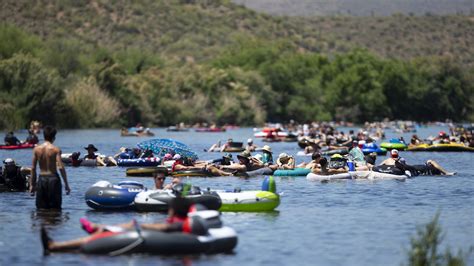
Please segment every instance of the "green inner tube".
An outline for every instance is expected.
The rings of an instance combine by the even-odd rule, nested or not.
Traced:
[[[407,145],[403,143],[395,143],[383,142],[385,143],[381,143],[380,146],[382,148],[384,148],[388,150],[394,149],[401,150],[405,150],[407,147]]]
[[[272,211],[279,206],[280,202],[280,195],[267,191],[244,191],[240,193],[218,193],[222,200],[222,204],[219,210],[225,212],[263,212]]]
[[[147,167],[131,168],[127,168],[126,170],[126,174],[127,176],[138,177],[152,177],[155,172],[162,172],[166,174],[168,173],[168,171],[166,167],[162,166],[158,167]]]

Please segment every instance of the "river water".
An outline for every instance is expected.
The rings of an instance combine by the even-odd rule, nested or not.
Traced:
[[[442,248],[449,247],[453,250],[461,248],[465,250],[474,245],[474,170],[472,153],[419,153],[402,152],[408,163],[418,164],[433,158],[450,171],[457,171],[457,175],[453,177],[417,177],[404,182],[392,181],[347,181],[322,184],[308,181],[304,178],[277,178],[277,190],[283,194],[281,204],[274,213],[223,213],[222,218],[225,224],[232,227],[238,232],[239,242],[233,254],[192,256],[161,256],[127,255],[116,257],[64,253],[43,257],[39,234],[40,225],[45,225],[54,240],[64,240],[85,236],[78,222],[79,218],[86,217],[95,222],[104,223],[120,223],[135,218],[140,222],[164,221],[165,213],[99,212],[91,210],[85,203],[84,194],[88,187],[99,180],[106,180],[116,183],[126,179],[124,168],[115,167],[101,168],[66,168],[73,193],[69,196],[63,195],[63,212],[42,212],[35,209],[34,199],[27,193],[0,193],[0,265],[21,264],[74,264],[97,265],[121,264],[138,265],[145,264],[200,265],[399,265],[406,262],[411,237],[415,235],[417,227],[430,221],[439,210],[444,237]],[[133,147],[137,142],[148,138],[119,137],[119,130],[65,130],[58,132],[56,144],[65,152],[85,151],[83,147],[92,142],[102,154],[115,154],[121,146]],[[245,141],[254,134],[251,128],[233,130],[223,133],[169,132],[162,129],[152,129],[158,138],[173,138],[189,145],[198,153],[201,159],[211,159],[219,157],[219,153],[206,153],[202,150],[220,139],[224,141],[231,136],[236,141]],[[245,180],[234,177],[188,179],[195,185],[220,189],[240,188],[251,190],[260,189],[263,176]],[[29,166],[31,162],[31,150],[0,151],[0,159],[13,158],[20,164]],[[300,150],[296,143],[273,143],[272,148],[276,156],[281,152],[293,154]],[[448,128],[431,127],[418,129],[417,134],[423,138]],[[134,178],[151,187],[153,180],[145,178]],[[387,137],[402,135],[387,131]],[[467,264],[474,265],[472,254]],[[263,146],[261,140],[256,140],[256,145]],[[25,138],[25,134],[18,134],[21,140]],[[297,157],[298,162],[308,158]],[[405,139],[409,139],[409,134],[404,134]]]

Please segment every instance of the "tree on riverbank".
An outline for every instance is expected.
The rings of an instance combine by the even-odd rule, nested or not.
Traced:
[[[149,125],[165,126],[176,123],[216,122],[220,124],[258,125],[266,121],[284,122],[292,119],[298,122],[318,120],[342,120],[361,122],[386,118],[425,121],[433,120],[474,121],[474,76],[471,26],[474,22],[463,16],[433,16],[417,17],[396,15],[382,18],[325,17],[317,18],[281,18],[260,14],[222,0],[206,4],[199,2],[153,1],[131,4],[127,2],[51,2],[47,5],[29,1],[6,1],[2,6],[0,13],[10,24],[0,23],[0,128],[25,128],[32,119],[63,127],[108,127],[131,126],[139,122]]]

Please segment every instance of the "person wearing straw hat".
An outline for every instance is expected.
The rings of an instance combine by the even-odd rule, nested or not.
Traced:
[[[277,158],[277,163],[278,169],[285,170],[291,170],[295,168],[295,158],[285,153],[280,153],[278,159]]]
[[[273,159],[271,147],[269,145],[265,145],[261,148],[262,154],[262,162],[266,165],[274,164],[273,163]]]

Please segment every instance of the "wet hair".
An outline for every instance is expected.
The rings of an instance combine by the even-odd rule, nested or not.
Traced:
[[[54,141],[57,131],[54,127],[50,126],[45,126],[43,130],[44,139],[51,142]]]
[[[324,157],[322,157],[319,161],[319,163],[321,166],[322,167],[326,166],[328,163],[327,159]]]
[[[153,174],[153,178],[157,178],[158,177],[162,178],[166,178],[166,174],[164,172],[160,171],[155,171]]]
[[[320,158],[321,158],[321,154],[318,152],[314,152],[312,155],[312,160],[316,160]]]
[[[78,160],[80,156],[80,152],[73,152],[71,156],[72,159],[77,160]]]
[[[186,198],[179,196],[178,196],[171,201],[170,208],[172,208],[174,212],[174,215],[181,218],[186,218],[191,204]]]
[[[376,155],[366,155],[364,159],[365,159],[366,162],[372,165],[375,165],[376,161]]]
[[[183,165],[186,166],[194,166],[193,162],[191,158],[185,157],[186,158],[182,159]]]

